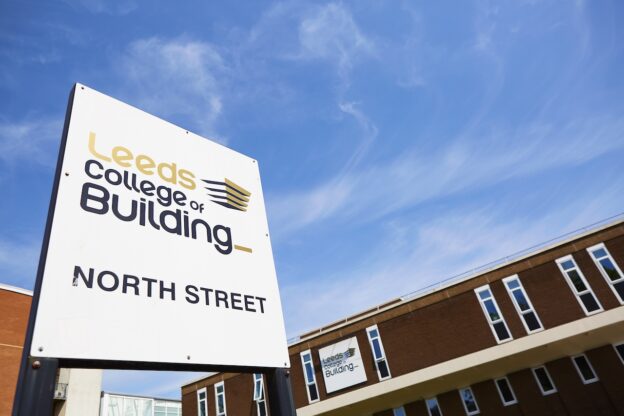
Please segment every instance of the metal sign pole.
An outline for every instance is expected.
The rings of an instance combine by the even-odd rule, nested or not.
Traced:
[[[272,416],[295,416],[296,414],[290,381],[290,375],[289,370],[280,368],[267,374],[270,414]]]
[[[50,358],[30,358],[24,372],[24,378],[21,385],[21,391],[22,399],[15,403],[13,411],[13,416],[51,416],[53,409],[53,398],[57,372],[59,363],[58,359]]]

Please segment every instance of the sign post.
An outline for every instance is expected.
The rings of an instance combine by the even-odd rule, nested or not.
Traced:
[[[36,400],[28,383],[40,384],[55,361],[58,367],[195,371],[268,372],[289,368],[289,356],[257,161],[77,83],[71,92],[44,238],[14,407],[14,415],[28,415],[24,402]],[[37,369],[31,367],[36,360],[43,366]]]

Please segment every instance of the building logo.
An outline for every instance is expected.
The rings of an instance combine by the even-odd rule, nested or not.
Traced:
[[[208,185],[206,188],[210,197],[212,202],[230,209],[241,211],[247,211],[248,205],[250,201],[251,193],[227,178],[222,181],[214,181],[205,179],[201,180]]]

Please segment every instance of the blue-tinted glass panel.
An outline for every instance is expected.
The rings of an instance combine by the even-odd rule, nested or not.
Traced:
[[[466,409],[469,412],[474,412],[478,410],[478,408],[476,402],[470,389],[465,389],[461,391],[462,400],[464,401]]]
[[[529,304],[524,294],[521,290],[516,290],[512,292],[515,299],[518,305],[518,306],[521,311],[525,311],[530,309]]]
[[[490,298],[491,296],[491,294],[489,290],[487,289],[485,289],[479,292],[479,297],[484,300]]]
[[[426,405],[428,409],[431,416],[442,416],[437,400],[437,399],[434,398],[426,400]]]
[[[378,333],[377,329],[371,329],[369,332],[370,338],[374,338],[378,337]]]
[[[570,260],[568,260],[561,263],[561,264],[564,270],[568,270],[573,268],[575,267],[573,262]]]
[[[515,279],[513,280],[507,281],[507,285],[509,289],[513,289],[518,288],[520,287],[519,283],[517,279]]]
[[[592,252],[596,258],[600,258],[608,256],[607,255],[606,251],[602,248],[598,248],[600,249],[593,250],[593,252]]]
[[[581,292],[587,290],[587,288],[581,278],[579,274],[576,270],[571,270],[567,272],[568,277],[569,276],[570,280],[577,291],[577,292]]]
[[[313,382],[314,378],[314,372],[311,363],[307,362],[305,365],[307,381],[308,383]]]
[[[373,351],[376,359],[378,359],[383,358],[383,357],[379,340],[377,339],[372,339],[371,342],[373,347]]]
[[[599,261],[611,281],[616,281],[623,277],[619,274],[619,273],[612,261],[608,258],[606,258]]]
[[[484,301],[484,305],[487,311],[491,321],[496,321],[501,319],[497,309],[492,300],[488,299],[488,300]]]

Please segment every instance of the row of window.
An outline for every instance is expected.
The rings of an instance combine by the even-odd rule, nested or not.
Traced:
[[[584,384],[589,384],[598,381],[599,379],[589,360],[585,354],[581,354],[570,358],[581,379]],[[545,366],[533,368],[531,370],[542,395],[548,395],[558,392],[554,382]],[[504,406],[510,406],[519,402],[507,377],[502,377],[497,379],[493,380],[499,394],[501,401]],[[480,410],[475,397],[470,387],[466,387],[458,390],[466,415],[470,416],[479,414]],[[429,416],[442,416],[443,414],[440,406],[436,397],[425,399],[425,405],[428,411]],[[624,343],[614,345],[614,349],[624,365]],[[401,406],[392,410],[394,416],[406,416],[405,409]]]
[[[267,416],[267,411],[264,390],[264,379],[262,374],[253,374],[253,401],[255,402],[258,416]],[[223,381],[214,385],[215,401],[215,410],[217,416],[226,416],[227,414],[225,395],[225,386]],[[197,391],[198,416],[208,416],[207,395],[207,389],[204,388]]]
[[[385,353],[377,325],[374,325],[366,329],[370,346],[374,359],[376,369],[380,382],[391,377],[391,376]],[[308,398],[309,403],[314,403],[320,399],[314,369],[311,351],[307,350],[300,353]]]
[[[602,307],[572,255],[569,255],[555,260],[563,275],[586,315],[590,315],[603,311]],[[518,276],[514,275],[503,279],[503,283],[528,334],[543,330],[543,326]],[[624,304],[624,275],[621,270],[608,251],[605,245],[601,243],[587,249],[599,270],[611,288],[621,304]],[[498,343],[509,341],[512,337],[506,322],[490,289],[489,284],[475,289],[475,292],[494,335]]]

